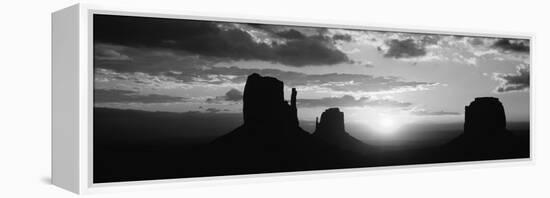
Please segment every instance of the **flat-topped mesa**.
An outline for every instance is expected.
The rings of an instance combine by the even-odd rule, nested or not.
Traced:
[[[506,121],[504,109],[502,104],[498,98],[490,97],[478,97],[467,106],[465,106],[465,121],[464,128],[465,134],[470,135],[487,135],[497,133],[506,130]]]
[[[243,97],[243,115],[245,124],[260,124],[273,121],[284,115],[280,107],[285,103],[283,93],[283,82],[273,77],[263,77],[255,73],[248,76],[244,90]]]
[[[248,76],[245,87],[243,97],[243,113],[245,125],[262,127],[266,128],[273,127],[279,128],[284,126],[289,127],[298,125],[297,117],[296,98],[297,93],[295,89],[292,89],[291,105],[289,105],[284,99],[284,86],[282,81],[272,77],[264,77],[255,73]]]
[[[338,133],[345,132],[344,119],[344,113],[339,110],[339,108],[329,108],[322,113],[321,116],[320,122],[316,123],[316,128],[315,133],[324,134]]]

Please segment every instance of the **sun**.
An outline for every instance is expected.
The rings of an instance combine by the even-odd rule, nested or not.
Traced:
[[[388,118],[384,118],[380,120],[380,125],[385,128],[391,128],[395,123],[393,119]]]
[[[399,124],[394,118],[387,116],[383,116],[385,117],[380,117],[380,119],[376,122],[378,122],[377,125],[378,131],[385,134],[390,134],[397,130],[399,128]]]

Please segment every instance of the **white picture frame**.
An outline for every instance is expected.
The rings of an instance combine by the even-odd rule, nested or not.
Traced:
[[[340,24],[322,21],[259,17],[242,15],[238,16],[171,11],[159,11],[111,8],[94,5],[77,4],[53,13],[52,18],[52,184],[78,194],[117,190],[209,185],[217,183],[234,183],[258,180],[258,177],[276,180],[284,180],[284,178],[275,176],[296,176],[313,175],[321,173],[329,173],[350,172],[355,173],[367,170],[374,170],[419,167],[428,167],[446,165],[465,165],[487,163],[483,161],[450,163],[442,164],[412,165],[401,166],[312,171],[293,173],[275,173],[251,175],[175,179],[97,184],[92,183],[93,169],[92,165],[93,103],[93,48],[92,31],[93,25],[92,14],[113,14],[118,15],[210,20],[233,22],[249,22],[270,24],[293,25],[376,30],[381,31],[418,32],[425,33],[514,38],[521,39],[530,39],[532,47],[534,40],[534,36],[526,33],[511,33],[501,34],[488,31],[468,32],[463,32],[459,30],[427,30],[404,26],[400,27],[375,27]],[[533,137],[535,132],[533,128],[533,111],[529,111],[531,115],[530,124],[531,129],[530,136],[530,158],[506,160],[492,160],[491,163],[511,162],[532,163],[533,155]]]

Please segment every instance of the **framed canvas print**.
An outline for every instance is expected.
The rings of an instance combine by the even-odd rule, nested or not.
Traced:
[[[54,184],[75,192],[80,193],[107,186],[158,181],[181,181],[242,175],[260,176],[270,173],[316,173],[329,170],[362,170],[366,168],[516,160],[531,160],[530,101],[530,56],[531,36],[402,29],[395,27],[361,27],[339,24],[281,21],[274,19],[240,18],[115,10],[89,6],[76,5],[53,14],[52,54],[53,82],[52,176]]]

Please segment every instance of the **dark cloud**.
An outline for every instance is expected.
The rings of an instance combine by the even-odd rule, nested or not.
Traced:
[[[420,110],[416,110],[411,112],[413,115],[426,116],[435,116],[452,115],[459,115],[461,114],[457,112],[443,111],[434,111]]]
[[[362,107],[366,106],[385,107],[397,107],[397,108],[410,106],[413,103],[403,102],[387,99],[372,99],[368,97],[363,97],[356,99],[352,96],[348,95],[345,95],[341,97],[328,97],[317,99],[297,99],[298,106],[307,108],[308,107]]]
[[[284,38],[288,35],[294,35],[286,38],[295,38],[293,39],[302,38],[321,38],[328,33],[328,29],[323,27],[317,27],[295,26],[279,25],[261,24],[256,24],[248,23],[247,26],[263,32],[269,33],[279,37]],[[278,34],[283,33],[280,35]],[[302,36],[299,35],[304,35]]]
[[[162,72],[177,71],[184,72],[205,66],[209,66],[219,61],[219,59],[213,58],[207,58],[191,54],[180,52],[176,53],[170,50],[156,49],[148,49],[120,46],[122,45],[102,44],[95,44],[94,49],[95,56],[94,65],[95,68],[99,68],[110,69],[119,72],[140,72],[152,74],[157,74]],[[108,58],[102,58],[106,56],[102,54],[106,51],[111,51],[111,50],[129,57],[127,60],[121,61],[120,59]]]
[[[294,66],[319,65],[331,65],[335,64],[348,62],[350,61],[344,53],[333,47],[327,46],[329,45],[316,39],[306,39],[302,40],[294,40],[290,41],[285,44],[275,46],[272,51],[276,54],[275,59],[271,60],[267,59],[267,61],[272,61],[287,65]]]
[[[410,58],[423,56],[427,54],[426,50],[424,46],[424,45],[418,43],[413,39],[397,40],[399,39],[393,39],[385,42],[386,45],[390,48],[385,52],[384,56],[390,58]]]
[[[484,44],[483,40],[480,38],[475,38],[468,40],[469,43],[474,46],[479,46]]]
[[[206,112],[211,113],[217,113],[221,111],[222,111],[222,110],[215,108],[209,108],[205,110]]]
[[[243,96],[243,93],[240,91],[236,89],[232,89],[225,94],[225,99],[229,101],[238,101],[242,100]]]
[[[274,42],[271,46],[263,42],[256,42],[248,32],[238,28],[231,28],[229,23],[222,23],[193,20],[172,19],[137,17],[102,15],[94,15],[94,39],[95,43],[113,44],[136,48],[159,49],[167,49],[202,56],[232,60],[259,60],[273,62],[296,67],[311,65],[330,65],[348,62],[348,57],[336,48],[330,42],[312,37],[308,37],[296,31],[289,31],[280,33],[282,37],[293,38],[283,43]]]
[[[236,89],[233,88],[227,92],[224,96],[219,96],[212,98],[210,98],[206,99],[206,102],[209,103],[220,103],[224,101],[237,102],[241,101],[243,97],[243,93],[240,91]]]
[[[530,49],[530,47],[529,40],[500,39],[499,39],[491,46],[502,51],[507,52],[529,53]]]
[[[306,37],[305,35],[298,31],[293,29],[290,29],[288,30],[274,33],[277,35],[283,38],[288,39],[305,39]]]
[[[400,39],[390,39],[385,41],[383,46],[378,46],[377,50],[384,53],[384,57],[391,58],[399,59],[404,58],[409,58],[422,57],[427,55],[427,47],[434,45],[440,45],[441,35],[421,34],[402,34]]]
[[[119,52],[120,48],[118,49],[115,47],[110,48],[103,45],[97,45],[95,46],[94,47],[94,57],[96,60],[105,61],[123,61],[130,60],[129,56],[126,55]]]
[[[494,74],[494,78],[499,81],[501,81],[501,84],[496,88],[496,92],[501,93],[515,91],[524,91],[529,90],[530,84],[530,72],[529,65],[518,65],[516,73],[504,74],[500,73],[496,73]]]
[[[352,39],[351,35],[345,34],[336,34],[332,36],[332,38],[333,40],[338,41],[338,40],[343,41],[350,42]]]
[[[182,102],[186,98],[173,96],[154,94],[149,94],[145,95],[141,94],[136,91],[115,89],[94,89],[94,103],[142,103],[146,104],[155,103],[163,103]]]
[[[420,40],[423,46],[431,45],[435,45],[438,44],[441,39],[441,36],[439,35],[424,35]]]

